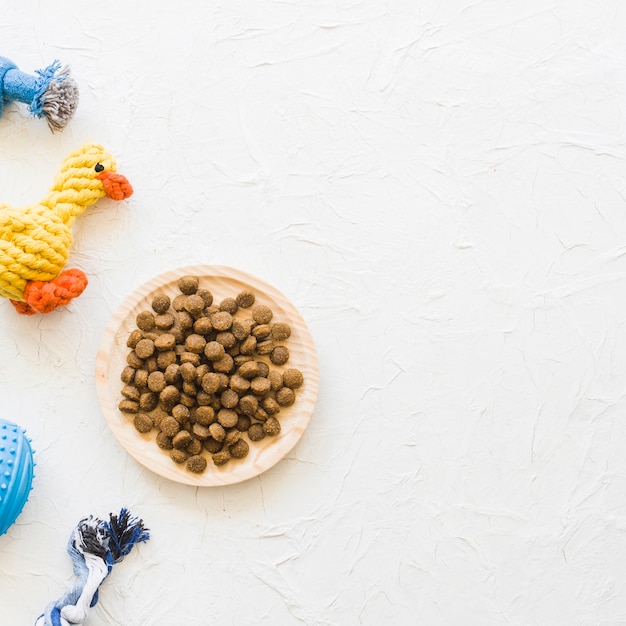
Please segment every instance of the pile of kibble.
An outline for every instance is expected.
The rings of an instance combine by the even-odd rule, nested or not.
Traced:
[[[136,317],[136,327],[126,340],[129,351],[121,378],[124,384],[118,409],[132,418],[136,429],[143,434],[157,429],[156,442],[177,463],[196,473],[205,472],[208,454],[216,465],[224,465],[232,459],[245,458],[249,452],[249,443],[278,435],[281,429],[279,418],[281,410],[294,404],[296,391],[303,385],[303,375],[299,369],[285,366],[289,359],[289,350],[285,344],[292,333],[288,323],[274,320],[273,311],[267,305],[255,304],[255,293],[245,290],[216,304],[210,291],[200,287],[196,276],[183,276],[178,281],[179,294],[172,299],[163,293],[153,296],[150,310],[141,311]]]

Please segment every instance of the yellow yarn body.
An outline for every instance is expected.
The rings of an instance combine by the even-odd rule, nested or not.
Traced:
[[[22,302],[27,281],[49,281],[55,279],[62,271],[68,261],[72,242],[72,227],[76,217],[105,194],[102,184],[95,176],[94,166],[99,162],[110,171],[115,171],[116,167],[112,157],[100,145],[88,144],[66,159],[46,197],[40,203],[17,209],[0,203],[0,296]]]

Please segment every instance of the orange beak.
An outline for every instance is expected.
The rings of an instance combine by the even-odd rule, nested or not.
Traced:
[[[110,198],[117,201],[123,200],[131,196],[133,192],[133,188],[127,179],[121,174],[108,171],[104,171],[96,175],[96,178],[102,181],[105,193]]]

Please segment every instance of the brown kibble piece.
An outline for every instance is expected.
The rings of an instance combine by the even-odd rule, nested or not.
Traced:
[[[188,458],[186,463],[186,467],[190,472],[197,473],[203,473],[206,469],[207,465],[207,461],[204,456],[198,454],[194,454]]]
[[[118,405],[119,410],[124,413],[131,414],[136,414],[139,410],[139,406],[138,402],[126,399],[123,399]]]
[[[156,442],[159,448],[166,450],[171,450],[173,447],[172,438],[167,436],[164,432],[159,432],[156,437]]]
[[[206,344],[204,350],[204,354],[209,361],[216,361],[220,359],[224,356],[225,352],[224,346],[220,343],[216,341],[211,341]]]
[[[275,365],[283,365],[288,362],[289,358],[289,351],[287,347],[280,345],[282,346],[277,346],[271,351],[270,356],[270,361]]]
[[[139,389],[147,389],[147,382],[149,374],[146,370],[141,369],[137,369],[135,375],[134,381],[134,385]]]
[[[185,463],[189,455],[183,450],[177,448],[171,449],[170,456],[173,461],[179,464]]]
[[[198,440],[203,441],[207,440],[210,436],[210,431],[208,426],[196,423],[192,427],[192,432],[193,436],[197,438]]]
[[[231,327],[231,331],[234,336],[237,340],[242,341],[251,334],[251,328],[252,328],[249,322],[250,321],[234,319]]]
[[[236,459],[240,459],[246,457],[249,452],[249,445],[245,440],[240,438],[240,439],[229,447],[229,451],[232,457]]]
[[[279,421],[275,417],[271,416],[263,423],[263,429],[265,433],[269,436],[275,436],[279,434],[281,430],[281,426]]]
[[[173,446],[178,449],[185,449],[191,442],[193,438],[191,434],[186,430],[180,430],[172,439]]]
[[[205,392],[209,394],[213,394],[217,392],[220,387],[220,378],[218,374],[213,372],[205,374],[202,378],[201,383],[202,388]]]
[[[161,420],[159,427],[162,433],[171,438],[173,438],[180,430],[180,425],[177,420],[170,415],[169,415]]]
[[[251,355],[254,353],[257,346],[257,342],[256,338],[250,335],[243,340],[240,345],[240,353],[243,355]]]
[[[287,387],[281,387],[276,393],[276,401],[280,406],[285,407],[293,405],[295,401],[295,392],[291,389]]]
[[[195,408],[194,415],[196,422],[196,424],[208,426],[215,421],[215,413],[214,409],[210,406],[199,406]]]
[[[238,306],[242,308],[249,308],[254,304],[255,300],[255,296],[253,292],[246,290],[244,290],[237,294],[235,299]]]
[[[175,322],[174,316],[170,313],[164,313],[156,316],[155,319],[155,327],[160,330],[167,330],[171,329]]]
[[[209,334],[213,328],[211,322],[210,318],[206,317],[201,317],[195,321],[193,327],[194,332],[200,335],[205,336]]]
[[[252,422],[250,416],[246,415],[240,415],[238,419],[238,421],[236,427],[239,431],[243,432],[248,430]]]
[[[262,305],[255,305],[252,309],[252,319],[259,324],[269,324],[273,316],[272,310],[268,306]]]
[[[149,412],[153,410],[157,407],[158,403],[158,394],[154,393],[150,391],[145,391],[147,392],[142,393],[139,400],[139,408],[145,412]]]
[[[238,374],[234,374],[230,379],[229,385],[232,390],[238,394],[244,393],[250,389],[251,384],[249,380],[243,377]]]
[[[219,466],[224,465],[229,461],[231,457],[228,451],[224,450],[212,455],[212,459],[215,465]]]
[[[259,376],[259,366],[256,361],[252,360],[244,363],[239,367],[238,371],[238,375],[246,379],[251,379]]]
[[[175,404],[177,404],[180,398],[180,392],[174,385],[169,385],[164,388],[159,395],[160,400],[166,410],[171,410]]]
[[[237,423],[238,419],[238,414],[233,409],[223,408],[218,411],[217,415],[217,419],[219,423],[225,428],[230,428],[234,427]]]
[[[167,383],[164,373],[160,371],[155,371],[150,373],[148,377],[148,389],[153,392],[159,393],[166,387]]]
[[[220,311],[211,315],[211,322],[215,330],[220,331],[225,331],[230,329],[232,325],[233,319],[232,315],[226,311]]]
[[[251,395],[244,395],[239,401],[239,407],[242,413],[250,417],[254,416],[258,408],[258,400],[255,396]]]
[[[263,408],[269,416],[274,415],[279,413],[281,409],[280,405],[276,402],[275,398],[269,397],[264,397],[261,403]]]
[[[221,358],[213,362],[213,368],[216,372],[225,373],[230,373],[234,366],[233,356],[226,354]]]
[[[222,425],[216,422],[209,424],[209,428],[212,438],[219,442],[223,441],[225,437],[225,431]]]
[[[229,388],[223,391],[220,397],[221,404],[224,408],[231,409],[236,407],[239,402],[239,397],[235,390]]]
[[[154,341],[154,345],[158,351],[169,351],[173,350],[176,345],[176,339],[174,335],[170,333],[163,333]]]
[[[271,334],[274,339],[278,341],[285,341],[290,337],[291,333],[291,328],[288,323],[278,322],[271,325]]]
[[[255,423],[249,427],[248,431],[248,436],[251,441],[259,441],[263,439],[266,435],[262,425],[263,424]]]
[[[202,442],[192,437],[191,442],[186,446],[185,451],[190,455],[196,455],[201,453],[203,448]]]
[[[154,314],[150,311],[141,311],[136,317],[136,322],[137,326],[140,330],[147,331],[152,331],[155,327],[155,318]]]
[[[165,379],[168,384],[171,385],[178,382],[181,378],[180,371],[180,366],[176,363],[172,363],[165,368],[164,375]]]
[[[199,285],[199,281],[197,277],[187,275],[178,279],[177,284],[182,294],[189,295],[195,294],[197,292]]]
[[[157,294],[152,300],[152,309],[158,314],[163,314],[167,312],[170,307],[171,301],[168,295],[162,294]]]
[[[196,367],[200,365],[201,360],[201,356],[196,353],[187,351],[183,351],[179,356],[180,364],[186,363],[190,363]]]
[[[140,340],[144,338],[144,334],[141,330],[135,329],[130,333],[126,343],[127,347],[134,349],[137,344]]]
[[[153,420],[148,414],[144,413],[138,413],[134,419],[134,425],[137,431],[143,433],[147,433],[151,431],[153,427]]]
[[[221,311],[225,311],[233,315],[238,311],[238,305],[235,299],[230,297],[227,297],[222,300],[219,306]]]
[[[207,289],[201,288],[197,290],[196,294],[202,298],[204,303],[204,307],[210,307],[213,302],[213,294]]]
[[[292,389],[296,389],[301,387],[304,380],[302,372],[298,369],[294,368],[287,368],[283,373],[283,383],[285,387]]]
[[[241,437],[241,432],[234,428],[230,428],[227,432],[223,443],[226,446],[230,446],[237,442]]]
[[[274,348],[275,344],[274,344],[273,340],[269,339],[270,340],[264,340],[257,343],[256,350],[259,355],[267,355],[271,353]]]
[[[188,407],[181,403],[179,403],[172,408],[171,415],[181,424],[188,420],[190,416],[190,411]]]
[[[203,446],[209,453],[213,454],[221,451],[223,447],[223,443],[217,441],[211,437],[203,442]]]
[[[194,318],[188,311],[184,310],[178,313],[178,326],[182,332],[186,332],[192,329],[194,322]]]
[[[176,364],[177,358],[176,354],[174,350],[170,350],[159,353],[157,357],[157,365],[160,370],[165,371],[171,364]]]
[[[258,340],[266,339],[270,334],[270,324],[259,324],[253,328],[251,332],[254,337]]]
[[[173,300],[171,305],[174,310],[178,312],[180,312],[184,311],[184,305],[186,300],[186,296],[183,294],[177,294],[179,295],[175,296]]]
[[[268,378],[270,381],[270,386],[271,390],[275,391],[279,389],[283,386],[283,374],[275,370],[269,371]]]
[[[250,389],[257,395],[262,395],[269,392],[271,388],[269,378],[257,377],[252,380]]]
[[[133,401],[138,402],[140,397],[140,392],[136,387],[129,385],[125,385],[121,391],[122,396],[127,399]]]
[[[195,294],[194,295],[190,295],[185,299],[184,306],[185,309],[192,317],[197,318],[202,314],[205,307],[203,298]]]
[[[187,351],[199,354],[203,352],[206,345],[206,339],[202,335],[196,334],[191,334],[186,338],[185,343],[185,347]]]
[[[184,362],[179,367],[179,371],[182,378],[184,382],[190,382],[195,381],[196,366],[189,362]]]
[[[145,362],[136,354],[134,350],[128,354],[126,361],[128,365],[136,369],[142,368]]]
[[[128,365],[124,367],[124,368],[120,377],[125,384],[129,384],[133,382],[135,375],[135,369]]]
[[[236,346],[237,342],[235,337],[232,332],[228,331],[218,332],[216,336],[215,340],[225,348],[225,350],[229,350]]]

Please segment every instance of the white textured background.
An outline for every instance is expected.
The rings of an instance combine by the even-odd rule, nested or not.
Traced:
[[[5,3],[0,20],[1,53],[29,72],[57,58],[70,65],[81,90],[81,105],[70,127],[57,136],[15,104],[0,119],[0,201],[22,204],[42,198],[64,156],[87,139],[105,144],[136,189],[128,203],[100,202],[76,222],[72,264],[87,272],[91,286],[68,309],[45,317],[20,318],[6,301],[0,302],[0,397],[2,415],[23,425],[34,440],[38,465],[32,495],[17,523],[0,540],[0,621],[3,626],[27,626],[74,582],[65,545],[75,522],[89,514],[104,516],[125,504],[149,525],[153,537],[114,569],[86,623],[90,626],[275,625],[626,625],[626,295],[626,4],[620,0],[257,0],[150,2],[19,1]],[[131,460],[110,433],[98,407],[94,379],[95,354],[104,328],[125,295],[157,273],[193,262],[229,265],[257,275],[278,287],[300,309],[316,341],[321,369],[320,397],[308,431],[289,457],[255,480],[226,488],[194,489],[156,477]]]

